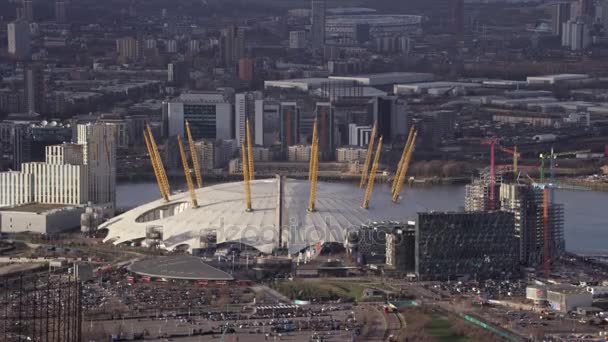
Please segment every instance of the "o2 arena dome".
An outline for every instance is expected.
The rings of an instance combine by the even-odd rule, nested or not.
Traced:
[[[360,207],[366,191],[353,184],[318,182],[315,211],[308,211],[310,182],[278,177],[250,181],[252,212],[245,211],[246,206],[243,182],[232,182],[195,189],[199,207],[194,208],[191,204],[189,191],[172,194],[168,201],[161,199],[145,204],[113,218],[99,228],[109,230],[104,242],[116,244],[130,244],[151,245],[152,241],[159,247],[169,250],[186,250],[190,252],[194,249],[203,247],[213,235],[215,244],[238,243],[253,247],[263,253],[269,254],[278,248],[286,248],[291,255],[320,243],[344,243],[349,231],[358,229],[362,225],[377,221],[404,221],[418,209],[409,199],[392,203],[390,184],[376,184],[367,210]]]

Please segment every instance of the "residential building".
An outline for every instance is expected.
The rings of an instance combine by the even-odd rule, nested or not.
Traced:
[[[362,162],[365,160],[367,149],[358,147],[352,147],[340,147],[336,149],[336,162]]]
[[[45,111],[46,98],[44,72],[42,66],[38,65],[27,65],[24,71],[24,88],[25,108],[28,112],[35,113],[44,113]]]
[[[383,97],[376,97],[371,100],[371,110],[373,119],[377,124],[377,132],[378,136],[383,136],[385,142],[391,142],[395,139],[400,140],[404,140],[408,133],[409,127],[409,118],[405,101],[394,96],[385,96]]]
[[[251,58],[243,57],[239,59],[239,61],[238,72],[240,80],[249,82],[253,81],[254,77],[254,60]]]
[[[289,36],[289,45],[290,49],[302,49],[306,48],[307,42],[306,36],[306,32],[304,31],[290,31]]]
[[[257,91],[253,92],[239,93],[235,95],[235,138],[236,142],[239,146],[246,141],[246,121],[248,118],[253,141],[252,144],[256,144],[255,140],[256,130],[256,122],[255,107],[256,101],[261,100],[263,101],[263,96],[262,92]]]
[[[325,0],[311,0],[311,37],[312,45],[313,49],[318,50],[322,49],[325,43],[326,25],[326,12]]]
[[[33,202],[33,195],[32,191],[33,187],[33,175],[24,173],[17,171],[9,171],[7,172],[0,172],[0,207],[20,205]]]
[[[12,57],[16,59],[23,60],[29,59],[30,55],[31,47],[30,28],[28,22],[23,20],[19,20],[12,22],[7,25],[8,45],[8,52]]]
[[[116,208],[116,142],[115,138],[116,134],[114,126],[103,123],[90,123],[86,124],[78,124],[76,128],[76,139],[77,143],[83,145],[83,160],[88,169],[88,200],[95,204],[106,206],[112,208]]]
[[[265,147],[269,147],[280,142],[281,127],[280,123],[281,111],[281,103],[273,100],[255,100],[255,116],[254,125],[255,127],[254,132],[255,138],[254,140],[256,145]]]
[[[279,140],[284,151],[286,147],[300,143],[299,127],[300,121],[300,109],[297,102],[282,102],[280,110],[280,135]]]
[[[23,19],[29,22],[34,22],[33,0],[23,0],[22,3],[22,11]]]
[[[120,60],[126,63],[130,61],[136,61],[139,57],[139,44],[138,40],[132,37],[121,38],[116,40],[116,51]]]
[[[309,145],[293,145],[288,146],[288,158],[287,158],[289,162],[308,162],[310,159],[311,150],[311,146]]]
[[[562,2],[564,3],[556,3],[551,5],[550,10],[551,10],[552,28],[553,34],[561,37],[563,29],[563,24],[570,20],[570,3]]]
[[[167,80],[171,85],[180,86],[187,85],[190,80],[190,72],[188,63],[184,62],[174,62],[167,65],[167,74],[168,76]]]
[[[363,126],[358,125],[353,123],[349,124],[349,146],[359,146],[363,147],[368,145],[371,138],[371,134],[373,129],[372,126],[367,125]]]
[[[220,44],[220,49],[221,59],[225,67],[235,67],[239,61],[241,57],[243,57],[245,53],[245,34],[244,30],[234,25],[233,25],[221,31]]]
[[[67,11],[66,2],[61,0],[55,2],[55,21],[58,23],[66,23],[67,19]]]

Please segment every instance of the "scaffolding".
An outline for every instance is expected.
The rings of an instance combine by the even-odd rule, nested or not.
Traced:
[[[49,272],[45,274],[23,274],[14,278],[0,278],[0,286],[2,286],[0,293],[0,341],[15,341],[75,342],[82,341],[82,285],[72,274],[54,274]]]

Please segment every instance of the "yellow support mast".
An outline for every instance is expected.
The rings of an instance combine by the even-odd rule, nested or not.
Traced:
[[[186,121],[186,129],[189,145],[192,161],[196,179],[197,183],[197,188],[201,188],[202,186],[202,176],[200,166],[198,159],[198,155],[196,149],[192,136],[189,123],[190,122]]]
[[[316,201],[316,196],[318,173],[318,153],[319,149],[318,145],[319,139],[318,141],[318,137],[313,143],[311,151],[312,169],[311,179],[311,183],[308,212],[312,212],[316,211],[315,203]]]
[[[313,131],[311,145],[311,151],[309,163],[309,169],[308,178],[309,182],[312,178],[313,166],[313,159],[314,161],[313,155],[313,151],[315,142],[317,139],[318,134],[317,129],[317,120],[315,117],[313,124]]]
[[[374,160],[367,185],[364,199],[362,205],[362,209],[368,209],[374,184],[376,172],[377,172],[382,146],[383,138],[381,135],[378,144]]]
[[[247,142],[248,164],[248,168],[249,178],[250,180],[254,180],[254,161],[252,147],[252,143],[251,132],[249,120],[248,118],[246,121],[246,138]]]
[[[146,130],[143,131],[144,135],[145,142],[153,169],[157,182],[161,196],[165,201],[168,201],[168,196],[165,192],[164,187],[162,183],[162,178],[159,172],[155,156],[151,147]]]
[[[171,194],[168,180],[163,163],[154,138],[149,125],[147,125],[148,136],[152,149],[153,153],[154,153],[161,178],[161,181],[167,195],[168,197]]]
[[[251,198],[250,185],[250,181],[248,169],[247,152],[245,148],[245,144],[243,143],[241,147],[242,153],[242,161],[243,175],[245,191],[245,197],[246,209],[247,213],[252,211]]]
[[[366,182],[368,175],[367,173],[369,169],[370,164],[377,131],[377,122],[374,122],[372,132],[368,146],[368,148],[361,176],[360,184],[360,188],[364,188],[363,187],[366,183]]]
[[[184,171],[185,176],[191,199],[192,207],[197,209],[198,205],[195,190],[190,172],[190,168],[188,164],[187,156],[185,152],[183,144],[180,136],[178,134],[178,143]]]
[[[402,154],[398,164],[391,188],[392,193],[394,194],[396,187],[397,182],[402,169],[402,166],[406,158],[407,152],[410,146],[410,145],[415,128],[412,126],[409,132],[406,143],[402,152]]]
[[[402,164],[402,169],[400,173],[396,188],[394,192],[392,201],[395,203],[398,201],[409,167],[413,153],[416,139],[417,135],[417,131],[415,131],[411,141],[410,146],[407,152],[406,158],[403,165]]]

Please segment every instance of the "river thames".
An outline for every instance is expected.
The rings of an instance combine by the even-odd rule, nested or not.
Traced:
[[[555,194],[555,202],[564,204],[565,212],[565,231],[566,247],[568,251],[583,254],[608,254],[608,192],[577,190],[568,190],[556,189]],[[438,211],[454,211],[461,210],[464,205],[464,185],[455,185],[453,186],[432,186],[404,188],[402,201],[408,204],[404,208],[404,219],[412,219],[416,212],[433,210]],[[157,184],[153,182],[142,182],[140,183],[118,183],[117,188],[117,207],[128,209],[160,198]],[[385,184],[380,184],[376,186],[388,186]]]

